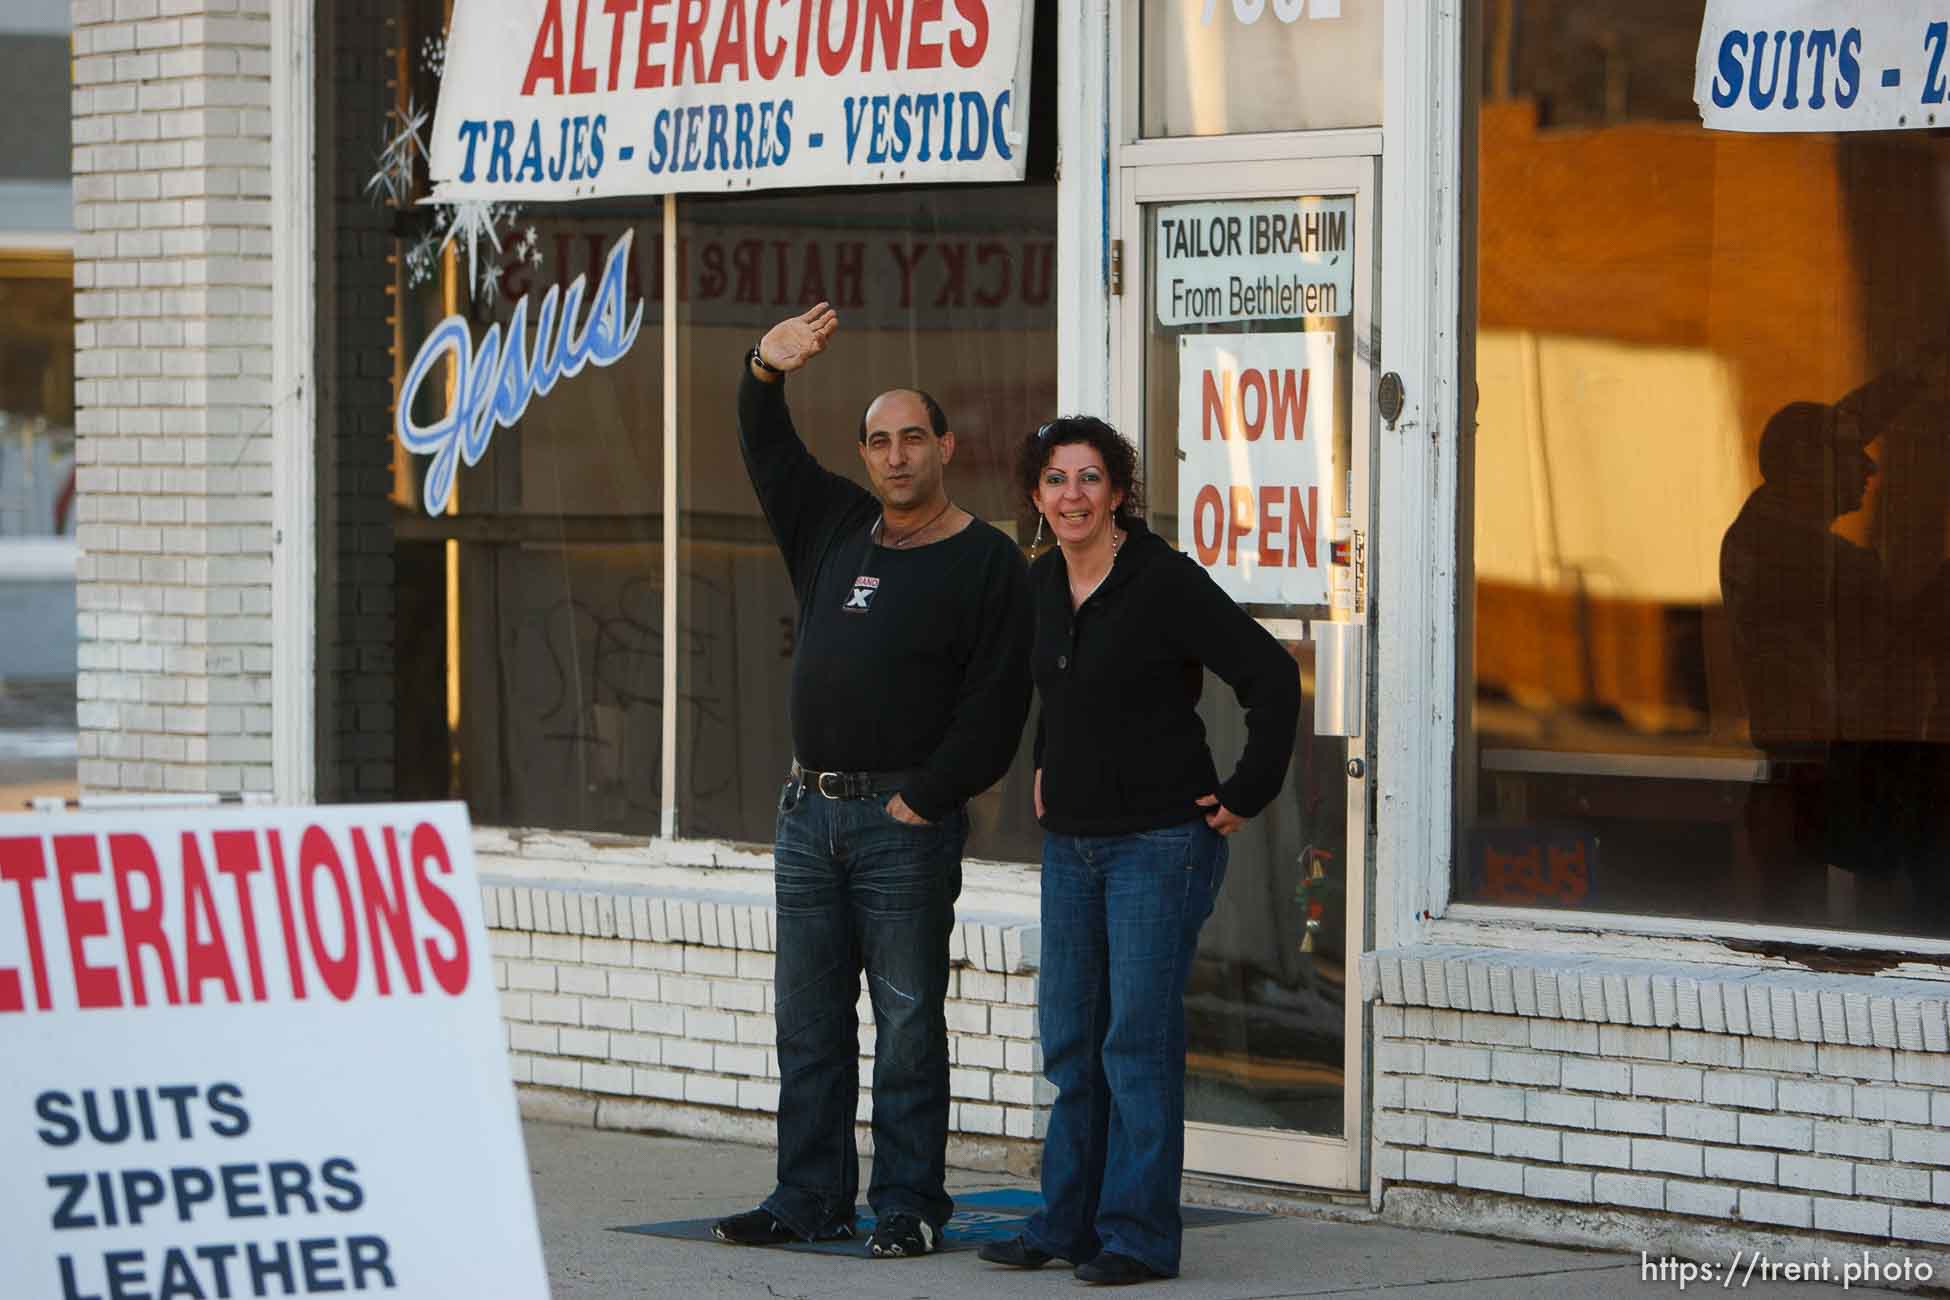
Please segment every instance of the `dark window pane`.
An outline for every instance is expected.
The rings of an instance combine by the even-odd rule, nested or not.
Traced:
[[[72,134],[70,69],[72,60],[71,39],[66,34],[0,33],[0,84],[8,88],[10,112],[0,116],[0,181],[69,181]]]

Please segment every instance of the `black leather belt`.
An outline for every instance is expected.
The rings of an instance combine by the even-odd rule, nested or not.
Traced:
[[[917,774],[912,770],[876,772],[870,771],[843,772],[807,769],[795,760],[791,769],[791,778],[802,786],[812,788],[828,799],[860,799],[897,793]]]

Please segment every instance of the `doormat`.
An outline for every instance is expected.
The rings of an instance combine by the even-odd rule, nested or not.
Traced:
[[[1029,1189],[1012,1188],[985,1191],[952,1193],[957,1207],[945,1230],[937,1251],[973,1250],[986,1242],[1013,1237],[1023,1231],[1029,1217],[1043,1206],[1041,1194]],[[863,1206],[857,1212],[856,1237],[850,1240],[788,1243],[770,1248],[851,1257],[863,1255],[876,1218]],[[716,1242],[710,1227],[720,1216],[708,1218],[616,1227],[614,1231],[675,1239]],[[1266,1215],[1193,1206],[1181,1206],[1182,1225],[1188,1229],[1255,1220]]]

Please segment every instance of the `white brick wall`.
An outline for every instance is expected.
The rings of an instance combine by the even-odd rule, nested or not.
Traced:
[[[77,454],[79,779],[90,790],[238,791],[270,789],[271,509],[269,418],[271,359],[269,0],[75,0],[73,81]]]
[[[1376,1168],[1384,1182],[1424,1191],[1475,1192],[1875,1239],[1881,1244],[1950,1243],[1950,1165],[1950,1056],[1944,1030],[1950,988],[1915,981],[1425,948],[1364,957],[1375,1029]]]
[[[774,912],[764,904],[575,889],[489,884],[483,894],[514,1077],[518,1085],[775,1114],[778,1097],[773,988]],[[970,920],[959,923],[951,939],[948,1002],[951,1133],[987,1138],[1040,1139],[1053,1089],[1040,1075],[1042,1059],[1036,1039],[1035,972],[1025,961],[1022,928]],[[861,1025],[859,1122],[869,1121],[874,1035],[871,1005],[863,986],[857,1009]]]

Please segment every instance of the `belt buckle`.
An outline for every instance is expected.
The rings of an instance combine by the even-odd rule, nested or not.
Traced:
[[[837,800],[847,797],[844,792],[845,788],[844,774],[830,771],[818,773],[815,784],[819,793],[830,800]],[[829,778],[833,778],[837,782],[840,793],[829,789],[827,783]]]

